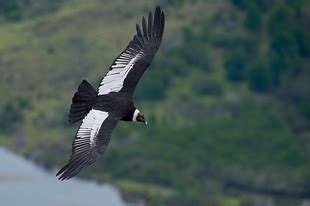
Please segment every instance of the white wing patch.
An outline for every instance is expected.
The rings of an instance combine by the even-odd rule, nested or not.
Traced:
[[[105,119],[109,116],[108,112],[92,109],[83,120],[83,121],[79,129],[77,134],[77,138],[75,139],[75,143],[78,144],[82,144],[88,142],[89,142],[90,146],[96,146],[96,138],[101,126]]]
[[[98,95],[102,95],[107,94],[111,92],[119,92],[123,87],[124,81],[130,71],[133,67],[137,60],[139,60],[145,54],[141,51],[135,55],[131,54],[127,51],[128,52],[124,51],[115,61],[115,65],[114,63],[111,67],[112,68],[101,81],[98,91]]]

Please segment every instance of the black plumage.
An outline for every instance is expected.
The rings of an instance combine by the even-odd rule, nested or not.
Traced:
[[[85,167],[96,162],[103,155],[108,144],[113,130],[117,124],[119,120],[128,121],[138,121],[146,123],[145,118],[134,105],[133,100],[133,94],[139,80],[152,61],[161,43],[164,31],[165,23],[165,16],[160,7],[156,7],[154,17],[150,11],[147,20],[142,17],[142,30],[139,24],[136,25],[136,34],[122,53],[115,60],[107,73],[102,79],[97,91],[85,80],[83,80],[73,98],[69,116],[69,124],[82,120],[82,122],[72,144],[72,154],[69,161],[57,174],[60,180],[66,180],[78,174]]]

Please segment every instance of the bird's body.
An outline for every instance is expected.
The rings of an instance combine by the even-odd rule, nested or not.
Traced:
[[[69,117],[70,124],[83,120],[76,135],[72,145],[72,154],[68,164],[65,165],[57,174],[61,180],[69,179],[79,173],[85,167],[94,163],[103,155],[111,137],[112,131],[120,120],[127,121],[137,121],[147,123],[144,117],[134,105],[133,100],[134,91],[141,77],[152,61],[161,43],[163,35],[165,23],[165,17],[159,6],[155,8],[154,20],[150,11],[148,18],[148,22],[143,16],[142,23],[142,31],[138,23],[136,27],[137,33],[127,47],[116,59],[105,76],[102,79],[99,87],[96,91],[86,80],[83,80],[73,97]]]
[[[105,111],[109,113],[113,113],[115,116],[121,120],[126,117],[128,116],[129,117],[128,121],[131,121],[132,114],[134,113],[135,109],[135,107],[132,100],[132,97],[126,93],[109,93],[111,94],[97,96],[95,99],[94,103],[93,108],[101,111]]]

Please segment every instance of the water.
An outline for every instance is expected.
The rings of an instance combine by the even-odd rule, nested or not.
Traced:
[[[74,179],[62,182],[57,180],[54,173],[49,173],[40,168],[33,163],[24,159],[21,157],[12,153],[5,149],[0,147],[0,205],[5,206],[84,206],[99,206],[124,206],[126,205],[122,200],[118,191],[112,186],[108,184],[101,185],[91,182]]]

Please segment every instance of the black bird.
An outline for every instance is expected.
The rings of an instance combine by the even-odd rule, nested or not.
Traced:
[[[155,10],[154,16],[149,12],[148,20],[142,17],[142,29],[137,23],[136,28],[136,34],[125,50],[116,58],[109,70],[102,79],[97,92],[92,85],[85,80],[79,85],[78,90],[73,96],[69,117],[70,124],[83,120],[77,132],[74,140],[72,144],[72,154],[69,161],[57,174],[60,180],[67,180],[78,174],[82,169],[98,161],[101,156],[103,155],[108,144],[113,130],[116,126],[119,120],[128,121],[136,121],[148,124],[143,114],[134,106],[133,99],[133,94],[139,80],[152,61],[161,43],[164,31],[165,23],[165,15],[158,5]]]

